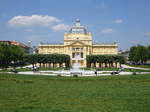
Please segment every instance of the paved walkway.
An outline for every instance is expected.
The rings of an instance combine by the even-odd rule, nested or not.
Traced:
[[[40,71],[36,72],[28,71],[26,72],[19,72],[16,74],[27,75],[42,75],[53,76],[57,76],[58,74],[58,72],[57,74],[55,70],[55,72],[50,71],[52,72],[48,72],[42,71],[44,72]],[[78,75],[79,77],[94,76],[110,76],[111,75],[110,71],[106,71],[109,72],[104,74],[103,72],[99,72],[97,75],[93,74],[86,74]],[[117,75],[133,75],[133,73],[131,72],[121,72],[118,74],[114,74]],[[61,74],[59,73],[61,76],[72,76],[72,74],[69,74],[64,72],[64,73]],[[136,74],[150,74],[150,72],[136,72]],[[12,72],[8,72],[6,73],[11,73],[12,75]]]
[[[150,70],[149,68],[144,68],[138,67],[134,67],[123,64],[120,66],[124,68],[135,69],[146,70]]]
[[[70,71],[65,70],[67,71],[40,71],[34,72],[32,71],[20,72],[17,74],[28,75],[42,75],[57,76],[59,74],[63,76],[72,76],[70,73]],[[114,71],[98,71],[97,77],[98,76],[108,76],[112,74],[110,73]],[[143,68],[137,67],[133,67],[126,65],[122,64],[121,66],[124,68],[137,69],[146,70],[150,70],[149,68]],[[96,76],[94,73],[94,71],[84,71],[84,74],[80,75],[81,76]],[[130,72],[120,72],[120,73],[116,75],[131,75],[134,73]],[[135,72],[138,74],[150,74],[150,72]],[[11,72],[6,72],[9,73],[13,73]]]

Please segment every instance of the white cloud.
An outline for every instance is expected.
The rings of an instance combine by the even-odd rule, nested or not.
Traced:
[[[115,23],[119,24],[123,23],[123,19],[117,19],[116,18]]]
[[[8,21],[8,25],[13,27],[17,27],[30,26],[48,26],[55,23],[61,22],[61,20],[55,17],[46,15],[45,16],[43,15],[32,15],[30,16],[15,16]]]
[[[71,27],[69,25],[63,24],[58,24],[56,25],[51,27],[52,30],[57,31],[65,31],[69,29]]]
[[[146,37],[147,36],[150,36],[150,32],[145,32]]]
[[[100,32],[103,33],[111,33],[115,31],[111,28],[107,28],[105,29],[104,29]]]

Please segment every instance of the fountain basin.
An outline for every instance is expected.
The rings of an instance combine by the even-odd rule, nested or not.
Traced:
[[[56,71],[52,73],[57,74],[63,76],[72,76],[76,75],[80,76],[85,75],[95,75],[94,72],[95,71],[89,71],[81,70],[77,71],[73,70],[67,71],[69,70],[65,70],[61,71]]]
[[[82,72],[78,71],[74,71],[69,73],[72,75],[82,75]]]

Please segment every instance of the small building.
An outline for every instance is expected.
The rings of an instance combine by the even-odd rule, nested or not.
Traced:
[[[4,43],[10,45],[14,45],[19,46],[24,49],[25,53],[29,53],[30,55],[31,51],[32,48],[23,43],[14,41],[10,41],[0,40],[0,43]]]
[[[106,44],[102,43],[93,43],[92,34],[91,32],[88,32],[86,28],[80,24],[80,20],[77,19],[74,25],[71,27],[69,31],[64,34],[64,43],[60,44],[56,44],[40,43],[40,45],[38,47],[38,53],[41,54],[51,54],[55,53],[62,54],[66,54],[70,55],[71,59],[71,65],[73,65],[76,61],[77,60],[81,67],[86,67],[86,56],[89,55],[95,55],[97,54],[102,55],[106,54],[109,55],[113,55],[118,54],[118,45],[115,43],[110,43]]]
[[[127,63],[129,63],[129,50],[124,50],[126,51],[119,51],[119,53],[117,53],[124,57]]]

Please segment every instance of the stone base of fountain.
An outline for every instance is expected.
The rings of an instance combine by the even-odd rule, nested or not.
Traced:
[[[73,71],[69,73],[72,75],[82,75],[82,72],[78,71]]]
[[[55,72],[57,74],[63,76],[78,76],[76,77],[81,76],[86,76],[91,75],[89,76],[94,75],[94,71],[87,71],[80,69],[80,63],[77,61],[81,58],[77,56],[74,64],[73,63],[72,69],[67,71],[63,70]]]
[[[94,76],[95,75],[94,71],[78,70],[79,71],[71,70],[65,70],[67,71],[63,70],[61,71],[54,71],[53,73],[58,75],[65,76],[72,76],[76,75],[81,76]]]

